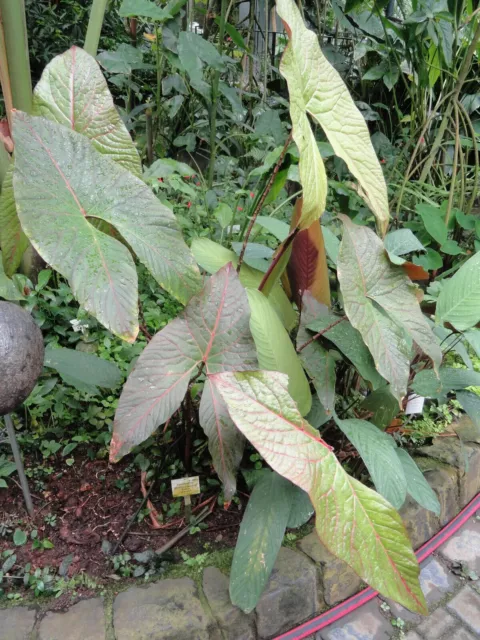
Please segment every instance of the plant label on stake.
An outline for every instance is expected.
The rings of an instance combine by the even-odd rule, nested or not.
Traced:
[[[191,518],[191,496],[196,495],[200,493],[200,489],[199,476],[192,477],[188,477],[171,480],[172,492],[173,497],[184,497],[186,523],[189,523]]]

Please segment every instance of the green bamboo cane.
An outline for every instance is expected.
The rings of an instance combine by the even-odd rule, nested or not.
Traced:
[[[96,56],[98,48],[104,17],[108,0],[93,0],[90,15],[84,46],[84,50],[92,56]]]
[[[3,25],[5,40],[5,48],[7,56],[13,107],[26,112],[30,112],[32,105],[32,88],[26,27],[24,0],[0,0],[0,13]]]

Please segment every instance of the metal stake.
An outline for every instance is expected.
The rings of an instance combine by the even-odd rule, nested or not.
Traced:
[[[4,418],[10,443],[18,473],[27,511],[30,516],[34,516],[34,509],[30,492],[20,452],[16,438],[13,423],[10,415],[8,413]]]

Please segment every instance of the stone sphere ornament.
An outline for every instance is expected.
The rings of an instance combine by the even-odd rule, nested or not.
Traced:
[[[8,414],[25,401],[33,389],[43,369],[44,353],[43,335],[29,313],[16,304],[0,301],[0,416]]]

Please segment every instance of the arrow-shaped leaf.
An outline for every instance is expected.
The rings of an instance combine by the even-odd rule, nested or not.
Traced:
[[[96,60],[83,49],[73,45],[67,52],[57,56],[45,67],[40,80],[35,88],[33,102],[33,115],[38,115],[65,126],[89,138],[96,150],[110,157],[134,174],[140,177],[142,172],[139,155],[128,132],[115,107],[106,81]]]
[[[427,321],[422,313],[415,294],[415,288],[404,272],[402,268],[390,263],[381,240],[372,230],[364,226],[355,225],[348,217],[341,215],[344,226],[344,233],[340,248],[337,267],[344,303],[345,311],[352,324],[362,335],[373,356],[379,373],[390,382],[392,394],[400,400],[405,394],[408,381],[411,350],[406,339],[407,333],[432,360],[436,369],[441,364],[442,353],[437,341]]]
[[[381,167],[373,148],[367,126],[340,75],[324,56],[320,48],[317,35],[306,27],[299,10],[293,0],[276,0],[277,10],[286,27],[289,38],[289,43],[282,58],[280,69],[287,81],[290,95],[290,108],[294,137],[300,152],[300,175],[304,193],[304,207],[300,226],[305,229],[324,212],[326,193],[326,180],[325,171],[315,138],[309,123],[307,114],[311,115],[322,127],[336,155],[343,159],[360,184],[362,195],[376,216],[379,228],[384,236],[388,225],[389,213],[387,191]]]
[[[279,372],[252,372],[215,374],[210,378],[227,404],[231,417],[237,426],[273,469],[309,493],[316,512],[316,527],[318,535],[329,551],[347,563],[371,586],[387,597],[391,597],[412,611],[426,613],[426,604],[418,581],[419,567],[400,517],[384,498],[345,473],[335,456],[319,435],[301,416],[287,389],[287,378]]]
[[[96,229],[90,219],[104,220],[115,227],[156,279],[159,284],[182,302],[186,302],[199,288],[200,276],[192,255],[183,240],[173,213],[161,204],[146,185],[128,171],[94,149],[87,138],[62,126],[44,119],[17,112],[14,117],[14,137],[16,148],[14,188],[19,217],[24,231],[43,259],[68,279],[74,294],[83,306],[116,334],[130,341],[134,340],[138,331],[137,316],[137,277],[133,259],[125,245]]]
[[[115,462],[131,451],[133,447],[147,438],[178,409],[186,393],[190,379],[201,365],[209,373],[257,368],[255,346],[249,330],[250,313],[246,294],[231,262],[209,279],[200,295],[193,297],[182,314],[157,333],[142,353],[122,392],[116,414],[110,453],[110,459]],[[208,397],[202,401],[202,425],[209,436],[215,469],[231,488],[233,462],[237,460],[241,442],[231,437],[231,428],[226,419],[225,412],[220,406],[215,424],[211,416],[213,397],[209,401]],[[221,430],[225,423],[227,431],[225,441]]]

